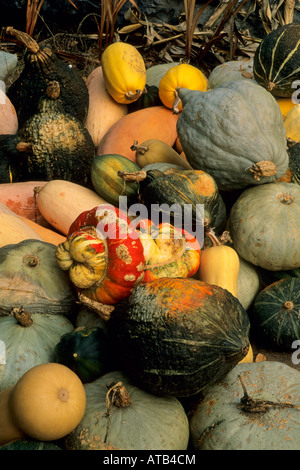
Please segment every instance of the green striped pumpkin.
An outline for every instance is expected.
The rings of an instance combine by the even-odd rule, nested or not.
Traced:
[[[253,67],[254,79],[258,83],[271,92],[274,96],[281,97],[291,97],[296,90],[293,84],[300,76],[300,24],[291,23],[278,28],[267,35],[261,42],[256,51],[254,56]]]
[[[282,350],[291,351],[292,345],[295,340],[300,340],[300,320],[299,316],[300,308],[300,278],[294,277],[282,279],[271,284],[263,289],[257,296],[254,301],[253,310],[250,316],[250,321],[253,334],[262,345],[274,348],[276,350]]]

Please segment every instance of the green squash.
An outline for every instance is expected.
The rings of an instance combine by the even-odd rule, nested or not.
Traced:
[[[0,392],[8,388],[15,385],[24,373],[36,365],[51,362],[53,358],[53,351],[61,336],[72,331],[73,327],[72,323],[62,315],[51,315],[35,313],[30,314],[21,308],[12,309],[12,315],[0,316],[0,340],[5,348],[5,362],[0,364]]]
[[[79,72],[75,67],[71,66],[66,62],[60,59],[48,44],[44,45],[38,44],[32,37],[25,33],[8,26],[5,31],[7,35],[15,37],[24,47],[24,67],[19,76],[7,90],[7,95],[12,102],[17,112],[20,127],[34,114],[37,112],[40,99],[44,96],[48,83],[54,80],[58,81],[61,87],[61,94],[60,98],[64,111],[69,113],[83,123],[87,115],[89,104],[89,96],[87,87],[83,78]]]
[[[177,121],[177,132],[182,148],[189,163],[195,170],[202,170],[210,174],[216,181],[220,190],[232,190],[274,181],[282,176],[288,168],[288,156],[286,148],[286,135],[280,108],[274,97],[262,87],[251,80],[237,80],[224,83],[213,89],[205,92],[179,89],[179,95],[183,104],[183,109]]]
[[[192,444],[195,450],[252,450],[261,451],[300,450],[300,417],[299,408],[300,392],[299,371],[283,363],[272,361],[254,363],[237,365],[227,376],[218,383],[209,388],[204,398],[195,403],[190,416],[190,431]],[[249,408],[243,405],[244,391],[239,377],[241,377],[248,395],[251,399],[279,403],[278,406],[271,406],[262,402],[260,407],[254,408],[255,402],[250,404]],[[289,406],[289,404],[295,404],[296,408]],[[287,407],[280,406],[287,403]]]
[[[254,186],[244,190],[232,207],[227,221],[230,234],[233,241],[233,246],[240,256],[254,265],[272,271],[291,270],[300,267],[300,186],[292,183],[270,183],[264,185]]]
[[[164,217],[170,218],[171,224],[176,225],[180,222],[187,231],[197,231],[203,229],[203,217],[208,221],[206,222],[215,228],[216,233],[221,232],[224,228],[226,220],[226,208],[215,181],[209,174],[201,171],[173,169],[175,171],[163,173],[161,170],[150,170],[146,172],[146,177],[140,184],[140,200],[147,208],[151,218],[157,226],[161,219],[165,221]]]
[[[99,195],[101,197],[109,203],[117,207],[119,206],[119,196],[126,196],[129,202],[136,197],[138,189],[138,184],[133,182],[124,182],[118,174],[119,171],[132,172],[141,170],[138,165],[122,155],[105,154],[101,155],[96,155],[91,164],[91,179],[94,189]]]
[[[131,296],[126,302],[118,304],[112,314],[108,324],[122,367],[138,386],[155,395],[166,396],[188,397],[204,391],[210,384],[219,380],[247,355],[249,347],[248,335],[250,327],[248,315],[238,300],[225,289],[193,279],[180,279],[162,278],[134,288]]]
[[[169,69],[177,65],[179,65],[179,62],[169,62],[167,63],[155,64],[146,69],[146,84],[149,86],[155,86],[158,88],[161,79]]]
[[[82,327],[77,327],[76,329],[63,335],[60,340],[56,345],[53,352],[53,361],[62,364],[66,366],[76,373],[83,383],[91,382],[110,370],[111,368],[111,358],[107,336],[102,328],[96,327],[92,328]]]
[[[280,350],[291,351],[292,345],[294,341],[300,340],[300,321],[299,317],[300,305],[300,278],[290,277],[292,278],[282,279],[271,284],[259,292],[254,301],[250,316],[252,334],[256,341],[265,347],[270,347],[276,350]]]
[[[149,86],[147,83],[143,92],[139,98],[135,101],[127,105],[128,109],[128,112],[133,112],[135,111],[153,106],[162,106],[163,104],[160,99],[158,89],[158,87],[154,85]]]
[[[248,80],[253,78],[253,59],[243,60],[228,61],[221,64],[215,67],[211,72],[208,78],[208,89],[214,88],[225,82],[229,81],[242,80],[248,79]]]
[[[0,315],[9,315],[12,309],[16,307],[23,307],[30,313],[43,313],[52,314],[71,315],[76,307],[74,291],[67,274],[60,269],[56,261],[55,254],[56,246],[46,242],[32,239],[33,240],[25,240],[16,244],[9,244],[0,248]]]
[[[253,265],[245,260],[243,258],[239,257],[240,266],[238,276],[238,299],[241,303],[245,310],[248,310],[253,302],[259,291],[261,287],[261,281],[259,273],[257,267]]]
[[[63,450],[61,447],[52,442],[45,442],[32,439],[19,439],[4,445],[0,446],[0,450],[17,451],[21,450],[22,451],[28,450],[29,451],[43,450],[47,451],[54,450]]]
[[[295,91],[295,83],[299,76],[300,51],[299,47],[300,23],[291,23],[279,27],[272,31],[263,38],[255,52],[253,63],[253,67],[254,77],[257,83],[264,87],[275,96],[280,97],[291,97]]]
[[[46,181],[58,179],[69,181],[86,186],[90,184],[90,166],[95,153],[93,141],[88,131],[80,120],[64,110],[60,99],[61,87],[58,81],[53,81],[48,84],[45,94],[40,100],[37,112],[27,119],[19,131],[17,149],[19,153],[19,158],[14,160],[14,165],[21,180],[39,180]]]
[[[189,438],[189,428],[187,416],[181,403],[175,397],[157,397],[140,389],[130,382],[122,372],[113,371],[88,384],[85,384],[86,398],[86,408],[85,413],[80,423],[65,439],[65,450],[104,450],[108,451],[117,450],[160,450],[164,451],[177,450],[187,450]]]

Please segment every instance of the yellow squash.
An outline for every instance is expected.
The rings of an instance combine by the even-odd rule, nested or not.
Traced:
[[[288,112],[284,121],[284,125],[286,132],[287,138],[293,141],[298,142],[300,141],[300,104],[297,104]]]
[[[173,110],[174,113],[179,113],[182,109],[182,103],[178,96],[177,89],[180,88],[186,88],[192,90],[207,91],[207,80],[204,74],[198,68],[191,65],[182,63],[169,69],[161,79],[159,85],[159,96],[163,104],[167,107]]]
[[[212,241],[212,246],[205,248],[201,253],[200,268],[199,266],[198,276],[201,281],[227,289],[233,296],[238,297],[238,278],[240,261],[237,252],[231,247],[227,245],[222,245],[218,238],[215,235],[212,229],[208,229],[207,234],[208,238]]]
[[[116,42],[109,45],[104,51],[101,59],[103,76],[106,88],[109,93],[116,102],[124,104],[128,104],[138,99],[144,91],[146,83],[146,69],[143,57],[135,47],[129,44],[121,42]]]

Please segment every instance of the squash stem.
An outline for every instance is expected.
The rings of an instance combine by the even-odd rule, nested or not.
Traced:
[[[38,44],[32,37],[25,33],[17,30],[12,27],[7,27],[5,30],[6,33],[11,35],[13,36],[25,46],[29,51],[33,53],[37,53],[39,50],[39,46]]]
[[[147,176],[147,172],[144,170],[139,170],[141,171],[132,172],[118,171],[118,176],[124,180],[124,181],[135,182],[140,182],[145,180]]]
[[[175,99],[173,104],[172,107],[173,114],[179,114],[179,107],[182,102],[180,97],[179,96],[178,92],[179,88],[176,88],[174,92],[175,96]]]
[[[33,321],[31,317],[29,312],[27,312],[23,307],[19,307],[17,308],[13,308],[9,315],[9,316],[13,316],[19,323],[22,327],[28,327],[32,325],[33,323]]]

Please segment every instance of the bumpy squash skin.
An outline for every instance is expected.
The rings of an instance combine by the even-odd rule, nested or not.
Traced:
[[[156,395],[191,396],[205,390],[208,385],[223,377],[247,354],[249,347],[248,331],[250,326],[248,316],[238,301],[227,290],[192,279],[172,279],[164,278],[135,288],[126,303],[118,304],[109,321],[112,336],[115,340],[124,369],[140,387]]]
[[[253,66],[254,77],[257,83],[264,87],[273,94],[280,97],[291,97],[295,91],[293,84],[299,77],[299,69],[300,53],[299,46],[300,24],[289,24],[279,27],[275,30],[270,32],[261,42],[255,52]]]
[[[70,114],[83,122],[87,115],[89,103],[89,96],[87,87],[79,72],[75,69],[59,59],[50,47],[41,47],[36,54],[27,50],[24,57],[25,65],[23,70],[15,82],[11,85],[7,91],[7,95],[14,106],[18,115],[19,127],[22,127],[27,119],[37,112],[40,98],[44,96],[48,83],[54,80],[58,81],[61,86],[61,101],[65,112]]]
[[[250,185],[256,185],[271,182],[283,175],[288,168],[288,157],[286,149],[286,136],[281,111],[274,97],[260,86],[250,80],[239,80],[232,82],[226,82],[211,90],[204,92],[182,89],[178,91],[183,103],[183,110],[178,118],[177,127],[178,136],[184,152],[188,161],[194,169],[200,169],[210,174],[216,181],[220,190],[229,190],[245,188]],[[270,176],[260,176],[256,179],[253,166],[262,161],[267,161],[273,167]]]
[[[291,351],[293,342],[300,339],[300,323],[299,319],[300,299],[300,278],[291,277],[277,281],[261,290],[254,301],[250,316],[253,335],[264,347],[268,346],[276,350]]]
[[[48,108],[42,112],[38,112],[27,121],[20,131],[19,135],[21,140],[31,144],[31,148],[27,151],[20,151],[20,162],[17,169],[23,180],[38,179],[50,181],[56,179],[71,181],[75,183],[90,186],[90,166],[95,153],[92,139],[88,131],[79,120],[70,114],[67,114],[58,109]]]
[[[255,400],[267,400],[279,403],[290,403],[299,406],[300,393],[299,380],[299,371],[283,363],[272,361],[264,361],[250,364],[241,364],[237,366],[220,382],[209,389],[203,400],[195,405],[190,416],[190,424],[191,440],[195,450],[223,450],[227,451],[248,450],[263,450],[267,451],[286,450],[300,450],[300,417],[299,410],[288,407],[268,407],[260,412],[253,413],[245,411],[238,407],[243,396],[243,391],[239,377],[241,376],[249,396]]]

